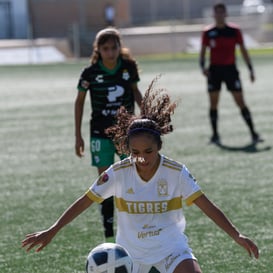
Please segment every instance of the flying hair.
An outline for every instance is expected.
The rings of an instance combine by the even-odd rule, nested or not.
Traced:
[[[156,84],[160,76],[156,76],[152,81],[145,92],[142,101],[139,115],[134,115],[128,112],[124,106],[120,107],[117,113],[116,120],[116,124],[106,130],[106,132],[113,140],[116,146],[117,151],[121,154],[129,154],[129,140],[132,136],[145,133],[153,136],[160,146],[163,144],[160,137],[173,131],[173,127],[171,123],[171,117],[177,105],[177,102],[172,102],[167,90],[163,88],[157,88]]]

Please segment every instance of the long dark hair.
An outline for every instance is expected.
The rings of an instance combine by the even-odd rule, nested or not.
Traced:
[[[123,47],[120,33],[116,28],[110,27],[106,27],[108,28],[103,29],[97,33],[96,37],[93,44],[93,50],[90,61],[92,65],[93,64],[97,63],[100,58],[99,47],[104,44],[110,40],[113,40],[120,48],[120,54],[121,58],[128,60],[134,61],[135,63],[135,59],[132,56],[129,49],[125,47]]]

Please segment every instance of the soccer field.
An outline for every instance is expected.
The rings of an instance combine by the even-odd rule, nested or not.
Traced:
[[[97,204],[93,206],[59,233],[47,248],[39,253],[27,253],[21,249],[20,243],[25,234],[47,228],[57,219],[66,207],[83,193],[97,176],[97,170],[90,165],[89,140],[89,123],[90,107],[89,98],[86,102],[83,127],[86,149],[84,159],[78,159],[74,153],[74,103],[77,81],[82,69],[89,61],[85,61],[46,65],[0,67],[0,150],[0,218],[0,272],[49,273],[85,273],[85,258],[90,249],[103,241],[102,226]],[[222,209],[242,233],[255,240],[261,251],[259,260],[250,259],[247,253],[232,240],[194,206],[184,207],[187,224],[186,234],[189,238],[189,243],[198,259],[203,272],[216,273],[265,273],[272,272],[273,262],[272,202],[273,190],[272,182],[273,172],[273,110],[272,77],[273,65],[272,51],[268,54],[253,54],[252,58],[257,78],[255,84],[250,83],[245,65],[238,59],[246,101],[252,113],[257,130],[266,141],[255,146],[250,146],[250,135],[229,93],[223,88],[221,95],[219,124],[223,147],[218,147],[207,143],[211,133],[208,119],[208,102],[205,80],[198,69],[198,56],[169,56],[158,58],[139,58],[140,80],[139,87],[143,93],[153,77],[162,74],[157,86],[167,88],[173,98],[179,100],[179,105],[173,118],[175,129],[173,133],[164,137],[163,153],[170,157],[185,163],[197,180],[208,197]]]

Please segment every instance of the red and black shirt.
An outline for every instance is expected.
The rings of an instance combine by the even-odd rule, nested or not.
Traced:
[[[206,46],[210,48],[210,65],[231,65],[235,64],[235,58],[236,60],[235,51],[237,44],[242,45],[243,43],[243,39],[242,34],[240,30],[236,25],[226,24],[224,28],[219,28],[215,26],[210,27],[203,32],[202,39],[202,45]]]

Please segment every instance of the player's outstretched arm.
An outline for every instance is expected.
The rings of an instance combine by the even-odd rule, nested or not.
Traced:
[[[204,195],[202,195],[193,202],[210,218],[222,229],[229,235],[240,245],[246,249],[250,256],[254,255],[255,259],[259,257],[259,252],[258,248],[254,242],[240,233],[236,228],[231,222],[218,207],[217,207]]]
[[[66,225],[79,215],[90,206],[93,202],[93,201],[89,199],[86,195],[83,195],[70,206],[60,217],[50,228],[45,230],[33,233],[26,235],[25,239],[22,242],[22,247],[26,248],[27,251],[30,251],[31,249],[36,247],[36,252],[38,252],[48,245],[57,233],[60,230]]]

